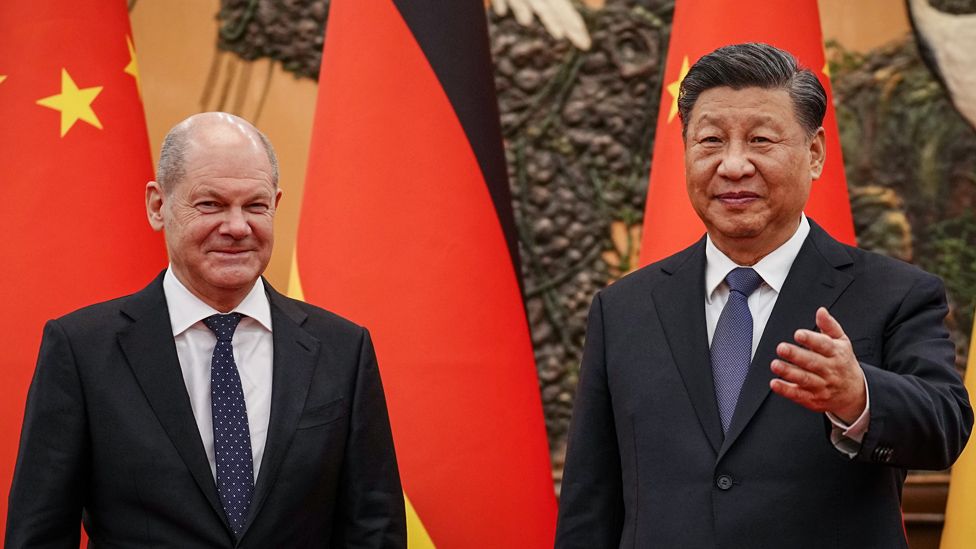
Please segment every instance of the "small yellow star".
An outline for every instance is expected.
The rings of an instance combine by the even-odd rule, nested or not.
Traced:
[[[1,83],[6,79],[6,75],[0,75],[0,83]]]
[[[678,112],[678,98],[681,83],[689,71],[689,61],[687,56],[684,56],[677,80],[667,85],[666,88],[669,94],[671,94],[673,99],[668,117],[669,124],[674,119]]]
[[[130,75],[135,79],[138,92],[141,98],[141,83],[138,64],[133,43],[130,37],[127,34],[126,39],[130,56],[130,60],[124,69],[124,72]]]
[[[827,76],[829,80],[830,76],[830,73],[829,62],[825,61],[825,63],[822,69],[823,74]]]
[[[101,124],[90,105],[102,90],[102,86],[79,89],[65,68],[61,70],[61,93],[37,100],[37,104],[61,112],[61,125],[60,134],[63,138],[79,119],[84,121],[99,129],[103,129]]]

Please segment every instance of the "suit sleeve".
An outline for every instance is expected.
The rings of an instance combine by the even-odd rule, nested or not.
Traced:
[[[28,395],[18,455],[9,500],[5,545],[7,549],[30,548],[78,548],[80,541],[80,528],[82,509],[85,503],[90,457],[90,447],[84,397],[69,339],[58,321],[49,321],[45,327],[37,364]]]
[[[884,332],[883,364],[877,366],[861,363],[871,394],[871,420],[856,459],[906,468],[938,470],[948,468],[961,453],[969,437],[973,422],[973,413],[966,390],[954,367],[954,348],[944,324],[947,308],[944,287],[937,277],[925,274],[910,288]]]
[[[619,545],[623,524],[623,502],[620,458],[608,381],[601,296],[597,294],[590,309],[579,380],[570,429],[560,500],[555,546],[560,549],[577,548],[615,547]]]
[[[336,527],[331,546],[338,548],[406,548],[406,526],[403,496],[387,408],[375,354],[368,331],[363,329],[358,368],[352,406],[349,434],[340,482]]]

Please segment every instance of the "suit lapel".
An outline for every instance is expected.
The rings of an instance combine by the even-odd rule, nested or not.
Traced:
[[[274,483],[287,450],[295,433],[305,402],[314,369],[317,362],[320,342],[301,327],[307,319],[307,314],[293,303],[276,292],[269,284],[265,283],[271,307],[273,335],[273,357],[272,400],[267,440],[254,494],[242,538],[258,513]]]
[[[713,379],[711,370],[704,313],[704,289],[705,247],[703,238],[687,252],[687,256],[662,266],[662,270],[672,276],[655,286],[653,293],[656,309],[674,359],[699,421],[712,447],[717,453],[722,443],[722,430],[715,397]]]
[[[122,312],[132,320],[132,324],[117,337],[128,362],[150,405],[192,476],[222,522],[227,526],[226,518],[220,503],[212,473],[194,417],[179,363],[162,286],[162,274],[145,289],[127,299],[122,307]]]
[[[770,363],[777,356],[775,348],[782,341],[792,342],[794,332],[799,328],[815,329],[815,312],[821,306],[830,308],[853,280],[853,276],[843,268],[852,264],[852,259],[845,249],[811,220],[811,230],[792,266],[767,323],[739,397],[729,430],[719,453],[719,460],[744,430],[770,392],[769,384],[774,376],[770,369]]]

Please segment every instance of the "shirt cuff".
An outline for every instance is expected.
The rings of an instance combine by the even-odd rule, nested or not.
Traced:
[[[870,421],[870,393],[866,378],[862,370],[862,377],[864,381],[866,401],[865,408],[857,419],[849,425],[830,412],[825,413],[832,426],[830,436],[831,442],[837,450],[853,459],[860,450],[864,436],[868,429]]]

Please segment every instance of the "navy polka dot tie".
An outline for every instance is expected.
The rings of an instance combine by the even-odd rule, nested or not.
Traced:
[[[752,353],[753,319],[748,304],[748,297],[763,283],[760,275],[750,268],[736,268],[729,273],[725,280],[730,289],[729,297],[717,322],[711,345],[711,360],[714,384],[723,430],[728,431],[739,394],[749,371]]]
[[[253,493],[253,462],[247,414],[240,376],[233,356],[232,337],[242,315],[238,313],[213,315],[203,320],[204,324],[213,331],[218,339],[213,353],[211,375],[211,391],[214,443],[218,491],[226,516],[235,535],[241,534]]]

